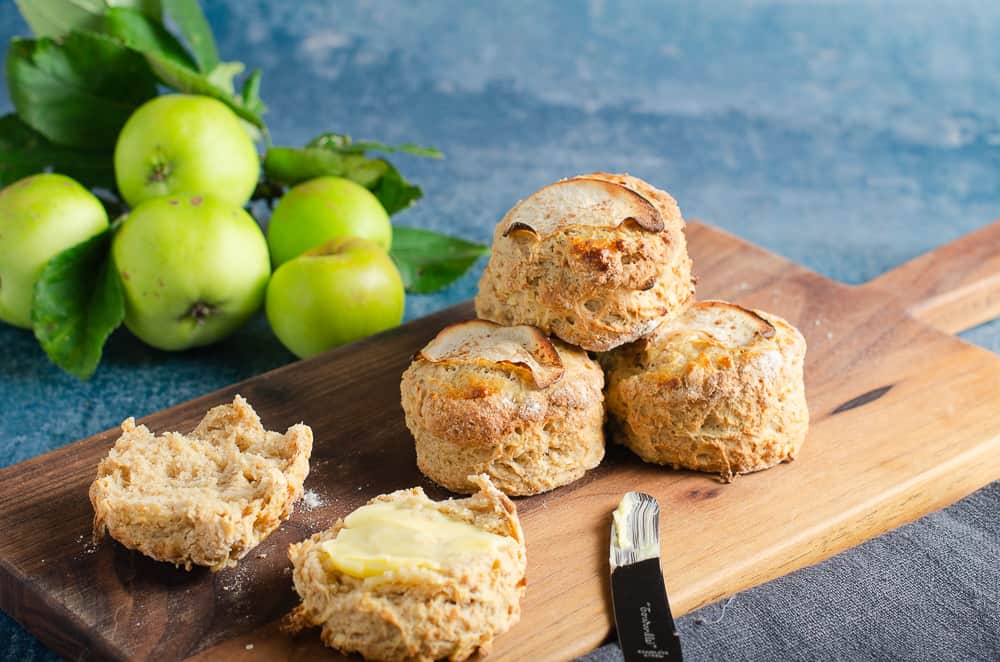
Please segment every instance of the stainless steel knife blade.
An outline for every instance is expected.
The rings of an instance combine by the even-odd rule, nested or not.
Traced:
[[[681,644],[670,609],[660,565],[659,524],[659,506],[655,498],[647,494],[629,491],[623,498],[612,517],[610,548],[611,583],[614,614],[619,642],[626,662],[636,662],[652,660],[682,660]]]

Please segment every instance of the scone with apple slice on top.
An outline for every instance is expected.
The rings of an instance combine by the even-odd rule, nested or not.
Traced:
[[[718,473],[728,480],[739,474],[758,471],[795,458],[805,439],[809,421],[803,373],[806,344],[801,333],[781,317],[720,301],[703,301],[692,305],[684,313],[660,326],[651,336],[604,354],[600,358],[607,375],[606,401],[612,421],[612,438],[630,448],[645,461],[687,469]]]
[[[495,228],[491,256],[480,281],[475,303],[477,316],[505,325],[532,325],[568,343],[590,351],[606,351],[646,335],[665,320],[680,312],[693,296],[694,287],[684,233],[685,223],[677,204],[670,195],[633,176],[598,172],[562,180],[540,189],[513,207]]]
[[[468,493],[477,489],[467,476],[486,473],[500,491],[512,496],[536,494],[573,482],[598,465],[604,455],[603,374],[598,364],[583,351],[547,337],[536,328],[524,325],[505,327],[483,320],[473,320],[446,327],[416,355],[401,380],[401,394],[406,423],[415,440],[418,467],[426,476],[452,491]]]

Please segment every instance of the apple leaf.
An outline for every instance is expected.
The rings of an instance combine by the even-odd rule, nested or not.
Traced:
[[[32,321],[35,335],[45,352],[56,365],[85,381],[92,375],[100,361],[103,347],[108,337],[124,320],[125,307],[121,283],[110,256],[110,243],[112,232],[108,230],[58,254],[47,263],[35,287],[32,310]]]
[[[376,186],[390,166],[385,160],[373,159],[357,154],[345,154],[322,148],[306,148],[270,147],[265,155],[263,166],[266,176],[271,182],[289,186],[321,176],[336,176],[348,178],[370,189]]]
[[[159,54],[150,52],[145,52],[146,59],[158,79],[165,85],[180,92],[191,94],[196,94],[213,97],[229,106],[238,116],[259,129],[267,129],[261,116],[261,104],[254,108],[245,105],[241,98],[220,87],[206,76]]]
[[[480,257],[489,253],[489,246],[417,228],[394,226],[390,253],[400,272],[407,291],[422,294],[434,292],[446,286],[466,273]]]
[[[161,8],[159,0],[16,0],[18,9],[35,36],[57,38],[73,31],[98,31],[102,24],[102,17],[109,7],[129,7],[142,12],[153,19],[158,20],[161,15]]]
[[[421,188],[408,182],[393,165],[386,162],[388,169],[379,180],[372,190],[390,216],[409,207],[424,195]]]
[[[207,73],[206,77],[208,81],[220,89],[231,95],[235,94],[235,89],[234,80],[245,68],[242,62],[220,62],[212,71]],[[242,102],[242,95],[239,100]]]
[[[113,150],[118,133],[132,112],[140,105],[156,95],[156,83],[145,61],[139,56],[111,37],[91,33],[71,32],[60,44],[47,37],[36,40],[17,38],[13,39],[7,52],[6,73],[11,100],[21,120],[53,142],[61,145],[98,150]]]
[[[259,114],[266,112],[266,107],[260,97],[260,89],[261,69],[254,69],[244,82],[241,92],[241,96],[243,105],[250,110]]]
[[[204,74],[210,73],[220,64],[217,49],[211,28],[203,13],[198,0],[163,0],[163,4],[167,14],[176,24],[192,49],[199,71]]]
[[[374,159],[359,153],[347,152],[321,147],[290,148],[286,147],[270,147],[265,155],[263,167],[267,179],[273,183],[290,186],[321,176],[336,176],[348,178],[371,190],[391,215],[410,206],[423,195],[420,187],[409,183],[392,164],[383,159]]]
[[[405,153],[417,156],[438,159],[444,158],[443,152],[435,148],[423,146],[412,143],[407,143],[395,146],[375,141],[354,141],[347,134],[329,133],[324,133],[311,140],[306,147],[319,147],[343,153],[358,153],[362,154],[367,151],[379,151],[385,153]]]
[[[105,13],[103,26],[106,33],[115,37],[128,47],[145,54],[154,53],[177,64],[194,70],[197,66],[192,57],[178,40],[158,21],[135,9],[124,7],[112,7]]]
[[[104,0],[16,0],[19,11],[34,34],[39,37],[59,37],[73,30],[93,30],[100,26],[101,17],[107,6]]]
[[[161,83],[180,92],[210,96],[228,105],[238,116],[260,129],[265,128],[261,115],[265,107],[258,97],[252,98],[234,95],[233,78],[243,70],[243,64],[238,62],[219,63],[208,73],[201,72],[194,58],[174,36],[162,24],[138,11],[128,8],[111,8],[105,15],[104,30],[138,55],[144,57],[153,73]]]
[[[0,187],[8,185],[31,174],[52,171],[70,176],[88,187],[102,187],[110,190],[114,189],[113,156],[111,152],[94,152],[56,145],[26,125],[16,115],[10,114],[0,118]]]

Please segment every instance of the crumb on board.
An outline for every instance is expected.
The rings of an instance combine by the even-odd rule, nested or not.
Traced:
[[[253,650],[255,644],[249,643],[245,645],[245,650]]]

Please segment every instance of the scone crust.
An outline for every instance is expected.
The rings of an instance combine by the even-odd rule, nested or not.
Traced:
[[[239,395],[232,403],[211,409],[191,434],[166,433],[158,437],[130,418],[121,424],[122,435],[98,467],[97,476],[88,493],[94,509],[94,538],[101,539],[106,533],[125,546],[155,559],[189,569],[194,565],[207,566],[216,571],[234,565],[292,513],[294,502],[302,495],[312,447],[312,431],[307,425],[294,425],[284,434],[266,431],[251,406]]]
[[[418,466],[428,478],[456,493],[470,493],[479,488],[467,477],[485,473],[504,494],[516,496],[541,493],[575,481],[600,463],[605,451],[603,392],[604,376],[600,366],[585,353],[553,339],[564,369],[562,377],[546,388],[537,388],[521,372],[500,364],[472,365],[434,363],[417,357],[402,376],[401,394],[406,423],[415,440]]]
[[[286,619],[286,629],[293,632],[312,626],[322,626],[321,638],[325,644],[346,652],[356,652],[371,660],[463,660],[477,652],[487,654],[495,637],[506,631],[520,619],[520,600],[525,591],[526,553],[523,534],[514,505],[483,476],[469,478],[479,491],[469,498],[433,502],[418,487],[377,497],[370,502],[394,502],[404,507],[431,508],[482,529],[509,538],[511,542],[496,553],[444,571],[419,569],[360,579],[323,566],[319,548],[324,541],[335,538],[344,525],[340,519],[331,528],[289,548],[295,588],[303,601]]]
[[[662,232],[649,232],[627,223],[615,228],[573,226],[541,239],[520,232],[503,236],[503,221],[495,229],[491,256],[480,281],[475,303],[477,316],[505,325],[527,324],[590,351],[606,351],[650,333],[662,321],[679,311],[693,296],[694,288],[684,232],[685,224],[678,205],[670,195],[637,178],[621,174],[591,173],[581,177],[609,181],[627,187],[649,200],[661,214],[665,225]]]
[[[729,480],[735,475],[761,470],[795,458],[805,439],[809,419],[802,368],[807,345],[801,333],[781,317],[759,311],[752,311],[775,329],[770,338],[759,334],[747,345],[734,346],[705,333],[704,327],[689,325],[690,315],[717,306],[732,306],[723,302],[707,301],[694,304],[689,312],[666,323],[648,338],[602,355],[601,361],[607,372],[607,407],[613,422],[613,439],[629,447],[645,461],[680,468],[717,473]]]

